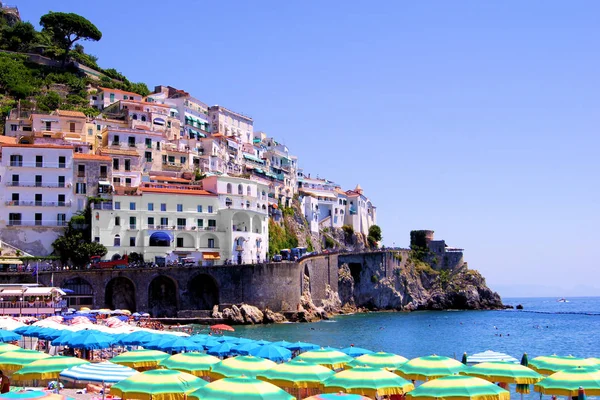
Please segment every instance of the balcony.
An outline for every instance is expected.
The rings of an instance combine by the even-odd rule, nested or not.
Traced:
[[[163,170],[168,171],[177,171],[181,170],[184,166],[184,165],[180,163],[170,162],[163,162]]]
[[[65,188],[67,185],[64,183],[56,183],[34,182],[28,182],[12,181],[8,181],[7,183],[6,181],[6,186],[13,187],[31,187],[54,188]]]
[[[9,167],[13,167],[38,168],[71,168],[71,163],[64,163],[34,162],[11,161],[10,162]]]
[[[113,203],[111,202],[102,202],[100,203],[93,203],[93,209],[96,210],[113,210]]]
[[[7,206],[24,206],[45,207],[71,207],[71,201],[55,202],[33,201],[26,201],[12,200],[10,201],[6,201],[5,204]]]
[[[55,221],[49,220],[51,221],[41,220],[43,221],[37,220],[9,220],[7,226],[29,226],[52,227],[63,227],[68,225],[67,221]]]
[[[128,229],[131,230],[137,230],[137,224],[129,224]]]

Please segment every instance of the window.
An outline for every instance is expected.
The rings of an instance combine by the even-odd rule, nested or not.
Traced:
[[[120,218],[121,217],[117,216],[115,218],[115,226],[119,226],[121,225],[120,222]]]
[[[59,194],[58,197],[58,205],[61,206],[65,206],[65,195],[63,194]]]
[[[93,134],[93,130],[94,129],[90,128],[88,130],[88,136],[92,136]]]
[[[208,206],[208,213],[213,213],[213,206]]]
[[[206,247],[211,248],[215,248],[215,240],[213,238],[209,238],[211,239],[208,239],[208,246]]]
[[[182,156],[181,158],[180,156],[180,162],[181,164],[185,164],[186,162],[186,157]]]
[[[100,241],[100,237],[96,236],[95,238],[94,236],[94,242],[99,243]]]
[[[110,93],[109,98],[111,103],[113,103],[115,100],[115,95],[114,93]]]
[[[243,187],[240,183],[238,186],[238,193],[239,195],[243,195]]]
[[[154,204],[152,203],[148,203],[148,211],[154,211]]]
[[[37,156],[36,157],[36,167],[41,168],[43,167],[43,156],[39,155]]]
[[[177,218],[177,227],[180,228],[185,228],[186,226],[186,219],[184,218]]]
[[[52,125],[51,121],[45,121],[45,130],[47,131],[51,131],[52,129]]]
[[[78,165],[78,177],[85,177],[85,165],[80,165],[82,164]]]
[[[119,170],[119,159],[115,158],[113,160],[113,170]]]
[[[160,210],[163,211],[167,211],[166,203],[161,203],[161,205]]]
[[[246,208],[248,208],[249,209],[251,205],[250,202],[251,201],[246,201]]]
[[[14,124],[11,124],[11,131],[15,132],[16,131],[18,130],[18,125]]]
[[[198,213],[202,213],[203,211],[202,212],[203,208],[202,205],[198,205],[197,207],[197,211]]]
[[[132,210],[136,210],[136,203],[134,202],[130,202],[129,209]]]
[[[147,220],[148,227],[154,227],[154,217],[148,217]]]
[[[76,194],[86,194],[86,183],[76,183]]]
[[[211,227],[216,227],[216,220],[212,219],[209,219],[208,222],[208,226]]]
[[[34,215],[35,221],[35,225],[42,225],[42,214],[40,213],[35,213],[35,217]]]
[[[160,142],[157,141],[156,144],[156,149],[159,150],[160,150]]]
[[[152,139],[148,138],[146,138],[145,141],[146,148],[151,149],[152,147]]]
[[[12,193],[11,198],[11,200],[14,202],[18,202],[15,204],[18,204],[19,200],[19,193]]]
[[[182,212],[183,210],[183,205],[181,204],[177,204],[177,212]]]
[[[145,154],[145,162],[152,162],[152,152],[146,151]]]
[[[129,221],[130,229],[136,229],[136,217],[133,217],[133,216],[129,218]]]
[[[65,176],[59,176],[58,179],[58,186],[61,187],[65,187]]]
[[[114,208],[115,210],[119,210],[121,209],[120,204],[120,202],[119,201],[115,201],[114,204]]]
[[[100,166],[100,178],[107,178],[107,166]]]
[[[130,247],[134,247],[136,246],[135,242],[136,244],[136,238],[134,237],[130,237],[129,240],[129,245]]]
[[[17,174],[13,174],[12,177],[12,186],[19,186],[19,175]]]
[[[229,182],[227,185],[227,193],[230,194],[232,193],[232,186]]]
[[[146,121],[146,116],[144,115],[141,116],[141,121],[144,122]]]
[[[17,167],[21,167],[23,162],[23,158],[22,155],[11,155],[10,158],[10,166]]]
[[[161,218],[160,222],[161,226],[166,227],[168,226],[169,222],[167,217],[161,217]]]
[[[65,226],[67,225],[66,218],[66,214],[62,213],[58,214],[57,215],[57,225],[60,226]]]
[[[125,159],[124,161],[124,165],[125,171],[130,171],[131,169],[131,160],[129,159]]]
[[[35,178],[35,186],[37,187],[41,187],[43,183],[42,182],[42,176],[40,175],[36,175]],[[18,174],[17,177],[18,179]]]
[[[226,198],[225,203],[226,207],[231,207],[233,203],[231,199],[232,198],[227,197],[229,198]]]
[[[247,196],[251,196],[251,187],[249,186],[247,186]]]
[[[198,228],[202,228],[204,225],[204,220],[202,219],[197,219],[197,226]]]
[[[182,237],[178,237],[176,240],[176,247],[184,247],[184,239]]]
[[[131,136],[129,136],[128,139],[128,143],[129,147],[135,147],[136,145],[135,141],[135,137]]]
[[[21,225],[21,213],[9,213],[9,225]]]
[[[131,187],[132,180],[130,179],[132,178],[125,178],[125,186],[130,187]]]
[[[75,132],[75,124],[74,122],[70,122],[69,127],[70,132]]]
[[[121,184],[121,180],[120,177],[114,177],[113,180],[113,184],[119,186]]]
[[[66,166],[66,157],[64,156],[60,156],[58,159],[58,167],[61,168],[65,168]]]
[[[115,235],[113,245],[115,247],[120,247],[120,235],[116,234],[118,235]]]
[[[123,97],[124,100],[127,100],[128,98],[127,94],[126,96],[125,94]]]

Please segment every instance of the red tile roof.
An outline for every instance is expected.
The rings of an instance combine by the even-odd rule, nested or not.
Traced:
[[[153,193],[176,194],[192,195],[201,196],[217,196],[213,193],[209,192],[205,190],[182,189],[172,188],[166,188],[144,187],[138,188],[143,192]]]
[[[186,179],[174,177],[162,176],[150,176],[150,179],[153,180],[169,182],[186,183],[190,183],[191,181]]]
[[[75,153],[74,155],[74,159],[79,160],[100,161],[108,161],[108,162],[112,161],[111,157],[93,154],[87,154]]]
[[[78,111],[66,110],[56,110],[56,114],[59,116],[66,117],[71,117],[86,118],[86,115],[82,112]]]
[[[69,145],[62,145],[42,144],[4,144],[3,147],[10,147],[31,148],[40,148],[59,149],[73,149],[73,146]]]
[[[117,89],[113,89],[109,88],[99,87],[100,91],[103,91],[112,92],[126,94],[142,97],[141,95],[133,92],[125,91]]]
[[[8,137],[6,136],[0,135],[0,144],[16,144],[16,138],[12,137]]]

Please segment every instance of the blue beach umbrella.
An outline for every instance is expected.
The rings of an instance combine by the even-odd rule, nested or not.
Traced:
[[[214,337],[218,342],[225,343],[227,342],[237,344],[240,339],[241,338],[231,336],[223,335],[221,336],[216,336]]]
[[[272,361],[279,362],[289,361],[292,357],[291,351],[281,346],[273,345],[266,345],[249,352],[253,356],[268,359]]]
[[[255,343],[251,342],[251,343],[240,344],[235,346],[232,350],[233,353],[240,355],[250,355],[251,351],[263,347],[262,345]]]
[[[40,339],[45,340],[53,340],[60,336],[63,332],[63,331],[51,328],[47,328],[42,331],[40,331],[37,337]]]
[[[235,346],[235,344],[229,343],[222,343],[218,345],[211,347],[207,350],[207,354],[219,357],[224,357],[229,355],[232,354],[232,350]]]
[[[69,347],[90,350],[98,349],[102,349],[110,347],[117,341],[112,337],[105,334],[99,333],[92,331],[83,331],[71,339],[68,344]]]
[[[292,351],[298,351],[302,352],[312,350],[319,349],[321,346],[315,344],[303,342],[296,342],[288,345],[282,346]]]
[[[116,383],[138,373],[135,369],[109,362],[104,362],[100,363],[94,363],[84,364],[66,369],[60,373],[60,378],[67,381],[86,383],[89,382],[95,382]]]
[[[196,334],[191,336],[187,339],[189,339],[195,342],[199,342],[200,343],[207,340],[208,338],[212,338],[212,336],[204,334]]]
[[[22,326],[13,330],[14,333],[21,335],[25,335],[25,334],[28,330],[31,327],[29,326],[26,325]]]
[[[284,347],[288,348],[286,347],[290,345],[293,343],[283,340],[281,341],[274,342],[271,344]]]
[[[343,349],[340,351],[350,356],[354,357],[358,357],[366,354],[370,354],[374,352],[373,351],[366,349],[358,347],[351,346]]]
[[[255,341],[256,344],[263,345],[267,345],[272,344],[272,342],[265,340],[258,340],[260,341]]]
[[[204,349],[202,345],[198,343],[192,341],[186,338],[180,337],[168,342],[163,344],[157,349],[166,352],[184,352],[203,351]]]
[[[121,339],[120,338],[120,343],[124,345],[135,346],[140,346],[154,339],[156,335],[150,332],[146,331],[137,331],[127,335]]]
[[[20,335],[13,332],[4,330],[0,330],[0,342],[8,342],[17,341],[21,339]]]
[[[65,346],[79,333],[77,332],[72,331],[64,330],[66,331],[62,331],[61,335],[51,341],[51,345],[54,346]]]

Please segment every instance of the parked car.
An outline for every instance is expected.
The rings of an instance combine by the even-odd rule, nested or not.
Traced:
[[[282,260],[282,256],[280,254],[276,254],[272,257],[272,261],[277,262],[281,262]]]

